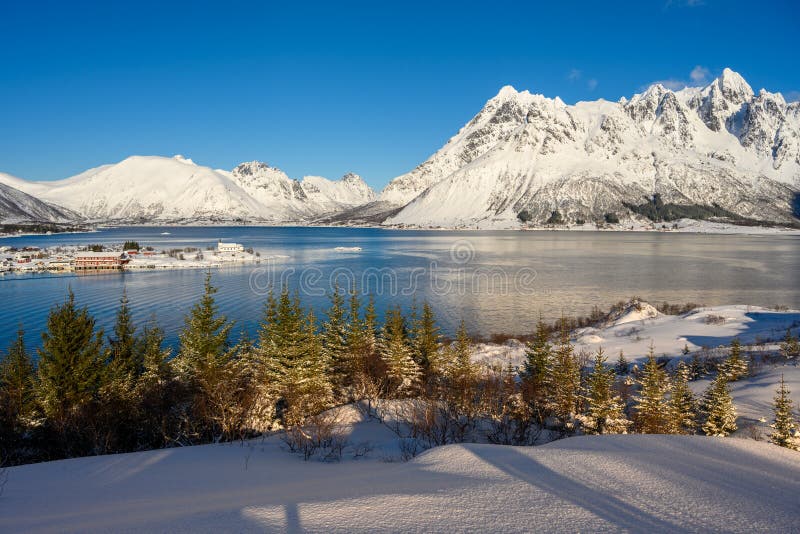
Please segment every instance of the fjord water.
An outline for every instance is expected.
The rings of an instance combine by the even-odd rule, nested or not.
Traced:
[[[215,246],[218,240],[235,241],[262,253],[263,263],[213,269],[213,281],[220,310],[236,322],[235,331],[255,334],[263,309],[267,287],[285,282],[323,317],[333,283],[344,286],[354,279],[362,292],[374,294],[379,313],[395,303],[407,307],[425,300],[430,301],[445,332],[451,333],[463,318],[472,334],[528,333],[541,313],[547,319],[589,312],[594,304],[604,308],[617,301],[636,295],[652,302],[719,304],[782,305],[800,309],[800,235],[719,235],[631,232],[402,231],[366,228],[222,227],[123,227],[91,233],[9,238],[0,240],[0,244],[18,247],[98,243],[119,244],[129,239],[159,249]],[[38,346],[50,307],[64,300],[71,287],[79,304],[86,305],[108,332],[124,289],[137,320],[141,323],[154,316],[167,333],[169,342],[175,343],[185,315],[203,292],[204,270],[163,270],[96,275],[54,274],[0,276],[0,347],[6,348],[20,323],[24,326],[30,347]],[[361,247],[360,251],[340,250],[336,247]]]

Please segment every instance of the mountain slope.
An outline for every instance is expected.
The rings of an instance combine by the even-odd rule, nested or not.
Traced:
[[[0,183],[0,222],[4,223],[53,222],[59,223],[66,222],[73,222],[81,218],[77,214],[59,206],[44,202],[22,191],[4,183]],[[3,175],[4,178],[15,179],[7,175]]]
[[[726,68],[721,76],[706,87],[671,91],[657,84],[628,100],[584,102],[569,106],[558,98],[552,99],[504,87],[454,138],[415,170],[392,181],[379,197],[404,208],[386,220],[386,224],[461,226],[498,224],[517,225],[517,213],[527,209],[534,221],[543,222],[556,209],[567,220],[602,220],[605,213],[629,214],[625,204],[640,204],[657,192],[666,203],[717,205],[740,216],[789,223],[800,186],[800,103],[787,104],[781,95],[762,90],[756,95],[741,76]]]
[[[311,178],[308,183],[290,179],[286,174],[263,163],[255,162],[241,164],[231,172],[204,167],[182,157],[132,156],[116,164],[98,167],[64,180],[49,182],[30,182],[0,175],[0,180],[45,200],[62,204],[92,220],[136,222],[191,222],[214,221],[282,223],[309,221],[332,211],[349,208],[370,201],[375,193],[356,175],[348,175],[336,182],[317,177]]]

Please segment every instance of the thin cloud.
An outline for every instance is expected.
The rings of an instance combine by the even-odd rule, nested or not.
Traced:
[[[702,84],[706,82],[710,73],[709,69],[700,65],[696,65],[692,70],[690,74],[691,81],[697,84]]]
[[[580,79],[582,74],[580,70],[578,69],[573,69],[575,68],[571,69],[567,76],[567,79],[572,82],[576,81]]]
[[[666,0],[664,7],[665,10],[673,6],[693,8],[706,5],[704,0]]]
[[[663,80],[656,80],[645,86],[642,88],[645,89],[653,85],[659,84],[670,90],[676,91],[683,89],[688,85],[686,81],[681,80],[677,79],[667,79]]]
[[[599,82],[595,79],[589,79],[587,82],[587,86],[590,91],[591,91],[595,90]]]
[[[800,101],[800,91],[793,90],[785,93],[784,97],[787,102],[796,102]]]
[[[675,91],[683,89],[687,87],[694,87],[706,85],[709,81],[711,73],[709,69],[700,65],[696,65],[689,74],[688,79],[676,78],[672,78],[654,81],[642,88],[642,91],[655,84],[661,84],[666,88]]]

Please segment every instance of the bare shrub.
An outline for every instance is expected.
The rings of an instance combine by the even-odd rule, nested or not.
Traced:
[[[764,435],[763,437],[763,432],[759,424],[750,424],[743,429],[745,434],[747,437],[756,441],[763,441]]]
[[[726,320],[724,316],[714,314],[710,314],[705,317],[704,322],[710,325],[719,325],[724,324]]]
[[[407,437],[409,438],[401,438],[398,444],[402,461],[409,461],[425,450],[416,438]]]
[[[366,442],[361,442],[353,446],[352,451],[352,455],[353,459],[355,459],[366,456],[374,450],[374,446],[371,442],[365,441]]]
[[[286,429],[282,439],[290,451],[301,454],[306,462],[317,453],[322,461],[340,461],[344,450],[347,445],[347,441],[341,432],[338,418],[334,411],[330,410],[319,414],[308,417],[302,425],[294,425]]]

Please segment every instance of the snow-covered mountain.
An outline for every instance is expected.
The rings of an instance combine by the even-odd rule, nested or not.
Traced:
[[[337,182],[318,177],[310,177],[301,182],[290,178],[280,170],[259,162],[244,163],[229,172],[198,165],[184,157],[132,156],[116,164],[98,167],[64,180],[49,182],[30,182],[6,176],[0,176],[1,181],[44,200],[68,207],[88,219],[102,221],[150,222],[186,222],[215,221],[283,223],[309,221],[337,210],[347,209],[371,201],[375,194],[357,175],[348,174]]]
[[[356,174],[348,173],[339,180],[334,181],[318,176],[308,176],[299,181],[291,178],[278,168],[271,167],[265,163],[255,161],[238,165],[230,174],[233,181],[256,200],[286,221],[309,220],[358,206],[371,201],[375,195],[371,188]]]
[[[726,68],[720,77],[705,87],[672,91],[657,83],[644,92],[614,103],[602,100],[568,105],[561,100],[504,87],[483,109],[437,152],[414,170],[391,181],[378,198],[398,210],[385,223],[427,226],[515,225],[520,211],[527,210],[535,221],[544,221],[556,209],[568,221],[601,219],[609,211],[623,217],[631,212],[623,204],[640,204],[657,192],[665,202],[689,205],[717,205],[741,216],[783,222],[792,220],[800,189],[800,103],[787,104],[781,94],[761,90],[757,95],[740,75]]]
[[[77,214],[65,208],[44,202],[31,195],[4,183],[0,183],[0,223],[54,222],[59,223],[74,222],[81,218]],[[20,180],[12,176],[0,173],[0,180],[12,182]]]

